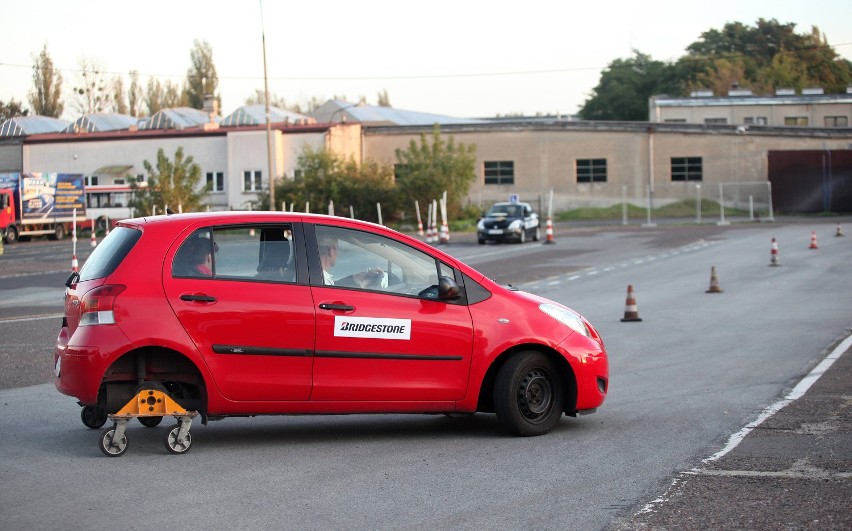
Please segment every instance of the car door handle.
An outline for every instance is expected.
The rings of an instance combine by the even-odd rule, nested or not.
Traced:
[[[216,298],[211,296],[206,295],[194,294],[181,294],[180,299],[184,301],[205,302],[216,302]]]
[[[344,304],[324,303],[319,303],[319,309],[331,310],[354,311],[356,307]]]

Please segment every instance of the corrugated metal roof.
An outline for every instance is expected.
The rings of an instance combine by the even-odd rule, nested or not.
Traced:
[[[455,117],[397,109],[390,107],[375,106],[367,104],[357,104],[340,100],[330,100],[309,114],[321,122],[330,122],[353,121],[365,124],[400,125],[466,124],[483,123],[483,120]]]
[[[61,132],[73,133],[80,132],[96,132],[125,130],[138,124],[141,119],[126,115],[114,113],[106,113],[102,114],[90,114],[78,118]]]
[[[140,130],[163,129],[180,129],[200,127],[211,121],[210,117],[206,111],[188,107],[177,107],[175,108],[162,109],[138,125]],[[218,123],[218,118],[213,119]]]
[[[266,123],[266,109],[264,104],[255,104],[241,107],[223,119],[218,123],[222,126],[233,126],[260,125]],[[294,124],[301,123],[311,123],[316,121],[311,117],[276,107],[270,107],[270,123],[277,123]]]
[[[7,120],[0,125],[0,138],[5,137],[27,136],[32,134],[53,133],[60,132],[69,125],[70,121],[42,116],[20,116]]]

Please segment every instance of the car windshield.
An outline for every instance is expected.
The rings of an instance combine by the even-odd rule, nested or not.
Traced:
[[[488,212],[488,216],[496,217],[500,216],[517,217],[522,217],[522,208],[520,205],[510,204],[494,204]]]

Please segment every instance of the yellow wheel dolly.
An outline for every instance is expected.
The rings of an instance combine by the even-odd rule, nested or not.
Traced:
[[[164,443],[168,451],[174,454],[184,454],[191,448],[191,440],[190,429],[193,418],[198,415],[198,411],[188,411],[168,396],[164,389],[158,385],[153,385],[152,388],[143,388],[120,410],[114,414],[109,414],[108,418],[114,422],[113,426],[102,431],[99,441],[99,447],[104,454],[110,457],[117,457],[122,455],[127,451],[128,441],[125,431],[128,423],[132,418],[138,418],[143,425],[150,427],[157,426],[164,416],[173,416],[178,423],[167,432]]]

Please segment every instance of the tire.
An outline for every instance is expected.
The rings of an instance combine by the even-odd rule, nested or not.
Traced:
[[[563,406],[563,388],[560,375],[554,362],[541,353],[533,351],[525,351],[517,354],[507,361],[500,369],[497,375],[494,392],[494,406],[498,419],[507,431],[517,436],[536,436],[548,433],[561,419]]]
[[[81,411],[81,420],[85,426],[91,429],[100,429],[106,422],[108,417],[106,411],[94,406],[84,406]]]
[[[519,237],[518,238],[518,243],[523,245],[526,241],[526,230],[527,229],[523,228],[520,233]]]
[[[539,241],[541,238],[540,226],[535,227],[535,231],[533,237],[533,241]]]
[[[61,240],[65,239],[66,235],[66,229],[64,225],[62,224],[58,224],[55,226],[54,235],[54,239],[57,240]]]
[[[104,454],[110,457],[118,457],[124,454],[127,451],[128,441],[125,433],[117,445],[112,445],[112,439],[116,428],[114,427],[104,429],[99,440],[99,447]]]
[[[139,422],[144,426],[150,428],[156,427],[162,422],[163,418],[162,416],[149,416],[147,417],[138,417]]]
[[[183,454],[189,451],[192,442],[191,439],[191,433],[187,432],[185,440],[183,444],[179,444],[177,440],[177,436],[180,430],[181,425],[177,424],[167,433],[164,442],[168,451],[173,454]]]
[[[4,240],[6,244],[11,244],[16,243],[19,239],[19,234],[16,226],[11,225],[7,227],[5,233]]]

